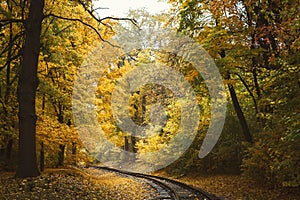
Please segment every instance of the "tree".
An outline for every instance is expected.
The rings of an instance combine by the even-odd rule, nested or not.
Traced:
[[[19,68],[20,54],[21,49],[19,46],[22,42],[23,31],[20,29],[21,21],[19,22],[6,21],[6,22],[1,23],[0,34],[1,51],[0,56],[0,61],[1,65],[0,70],[1,74],[0,75],[2,84],[0,86],[0,101],[1,105],[0,108],[1,112],[0,129],[1,136],[2,138],[0,147],[5,155],[0,155],[5,157],[5,165],[4,167],[10,170],[14,168],[14,155],[15,153],[13,147],[17,138],[17,105],[17,99],[15,94],[17,89],[17,80]],[[1,10],[0,20],[5,19],[5,15],[18,15],[18,10],[14,6],[13,2],[9,0],[0,2],[1,7],[3,7],[3,11]],[[4,14],[2,17],[2,11]]]
[[[25,42],[23,47],[23,51],[21,65],[21,70],[19,78],[18,89],[19,115],[19,160],[16,175],[19,177],[29,177],[38,176],[39,174],[36,157],[36,118],[35,102],[36,94],[36,89],[38,85],[37,70],[40,47],[40,38],[43,18],[44,0],[30,1],[29,13],[25,23]]]
[[[242,165],[244,172],[252,177],[277,184],[295,186],[300,185],[299,174],[289,175],[291,171],[300,171],[295,166],[299,159],[293,159],[299,151],[295,146],[299,140],[299,128],[294,123],[298,118],[298,109],[294,107],[299,97],[299,77],[297,68],[299,68],[299,27],[298,19],[300,7],[295,5],[295,1],[257,1],[253,0],[247,1],[240,0],[210,1],[195,0],[179,1],[170,0],[179,12],[179,30],[197,39],[215,60],[229,87],[229,92],[232,97],[232,102],[237,109],[237,114],[241,119],[243,114],[247,120],[254,141],[245,151],[246,155]],[[241,104],[239,109],[237,103]],[[241,123],[242,127],[246,125]]]
[[[23,29],[25,34],[24,44],[21,43],[22,48],[21,61],[21,69],[19,74],[18,89],[19,115],[19,159],[17,173],[17,177],[25,177],[36,176],[39,174],[36,161],[36,112],[35,108],[36,100],[36,90],[38,86],[38,81],[37,72],[41,47],[42,25],[43,21],[48,18],[56,18],[62,20],[66,20],[75,23],[79,23],[94,31],[101,40],[104,41],[98,26],[101,24],[111,28],[109,24],[104,23],[105,20],[131,20],[126,18],[118,18],[108,17],[100,19],[95,13],[91,1],[83,1],[79,0],[70,2],[68,1],[64,1],[65,4],[71,6],[81,6],[97,24],[95,26],[90,23],[92,22],[85,22],[85,19],[81,19],[76,17],[65,17],[61,15],[57,15],[57,12],[53,12],[54,7],[50,6],[45,9],[45,6],[48,1],[41,0],[37,1],[30,1],[24,0],[19,2],[13,2],[18,14],[14,15],[4,8],[1,7],[1,27],[13,23],[20,23],[20,29]]]
[[[165,74],[168,70],[173,69],[183,74],[188,82],[194,87],[195,91],[198,96],[203,113],[201,116],[201,126],[197,135],[197,141],[203,138],[209,124],[209,115],[210,110],[208,92],[203,80],[195,68],[188,62],[176,55],[172,52],[168,52],[164,49],[149,49],[153,47],[151,42],[160,42],[171,41],[162,35],[170,32],[162,33],[158,39],[153,33],[161,29],[166,21],[166,16],[162,15],[152,16],[144,11],[140,10],[131,13],[136,20],[140,30],[135,27],[125,26],[121,27],[122,34],[120,34],[120,39],[124,35],[135,39],[131,42],[142,48],[118,55],[121,57],[108,65],[99,82],[97,94],[98,119],[105,134],[106,138],[117,146],[122,147],[132,152],[136,152],[137,163],[142,162],[156,167],[162,165],[167,160],[171,158],[180,156],[182,146],[175,144],[172,140],[177,137],[180,129],[182,135],[178,137],[189,137],[188,133],[184,132],[180,126],[180,120],[189,119],[189,114],[184,115],[180,112],[186,104],[191,105],[189,101],[180,99],[180,95],[176,96],[176,91],[171,91],[173,87],[163,86],[157,83],[143,85],[129,94],[129,105],[120,103],[115,104],[116,107],[110,106],[112,96],[114,100],[123,98],[122,94],[126,94],[131,78],[126,79],[127,74],[139,74],[145,79],[153,77],[170,76]],[[127,125],[128,113],[134,123],[129,127],[147,127],[143,130],[144,138],[140,135],[129,138],[128,134],[132,134],[136,129],[129,131],[122,127],[123,124]],[[118,161],[123,159],[122,155],[118,150],[108,153],[108,149],[103,144],[99,149],[103,160],[107,158],[119,158]],[[148,65],[161,65],[165,66],[165,72],[159,71],[149,72],[145,70],[142,73],[138,71]],[[181,165],[185,166],[187,160],[191,154],[194,160],[200,147],[195,145],[189,153],[183,156]],[[110,107],[117,108],[119,117],[114,118]],[[160,151],[164,151],[164,155],[156,156]],[[113,97],[112,94],[115,90],[119,91]],[[181,87],[183,95],[187,93]],[[162,115],[166,115],[166,120]],[[185,167],[180,167],[179,171]],[[166,146],[172,142],[172,145]],[[164,111],[160,108],[164,107]],[[158,105],[162,107],[155,107]]]

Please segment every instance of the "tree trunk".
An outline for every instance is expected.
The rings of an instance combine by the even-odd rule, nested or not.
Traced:
[[[59,148],[60,150],[58,154],[58,162],[57,167],[65,165],[64,164],[64,157],[65,149],[65,145],[61,144],[60,143]]]
[[[251,134],[245,117],[239,103],[235,90],[232,84],[229,83],[228,86],[230,94],[234,108],[240,123],[244,136],[247,142],[252,143],[253,143],[252,135]],[[225,77],[228,81],[229,80],[231,79],[229,70],[227,71],[225,75]],[[225,50],[224,49],[219,53],[222,58],[225,58],[226,54]]]
[[[5,166],[7,170],[12,170],[14,168],[11,156],[12,152],[13,144],[13,140],[12,138],[10,139],[9,140],[6,147],[6,151],[5,154],[6,152],[5,158],[6,156],[5,162]]]
[[[125,143],[124,141],[124,149],[125,151],[129,151],[129,145],[128,136],[125,136],[124,139]]]
[[[137,153],[136,142],[137,144],[137,138],[136,137],[131,135],[130,138],[131,142],[130,145],[131,143],[130,148],[130,152]]]
[[[73,164],[75,166],[77,166],[77,147],[75,142],[73,142],[72,145],[72,150]]]
[[[9,24],[9,43],[7,57],[6,77],[6,84],[4,100],[4,105],[5,103],[4,109],[5,119],[6,125],[8,129],[12,126],[12,123],[9,123],[10,120],[9,119],[12,114],[7,108],[9,107],[11,92],[11,85],[10,81],[11,73],[11,61],[12,57],[13,37],[13,24],[11,21]],[[8,142],[6,148],[5,163],[5,167],[6,165],[7,169],[11,169],[11,154],[12,150],[13,142],[12,136],[8,136]],[[9,1],[6,2],[9,9],[10,14],[11,13],[13,12],[13,8]]]
[[[10,33],[9,38],[9,42],[7,58],[6,81],[6,86],[5,99],[4,101],[6,106],[8,105],[9,101],[10,94],[11,88],[10,84],[11,68],[12,49],[13,45],[13,26],[12,22],[10,22],[9,27],[9,31]],[[7,2],[8,6],[10,11],[11,14],[12,12],[12,6],[10,5],[8,1]]]
[[[9,139],[6,149],[6,159],[7,163],[9,163],[11,159],[11,156],[13,144],[13,139]]]
[[[251,134],[246,120],[242,110],[239,103],[235,90],[232,84],[228,84],[228,86],[230,94],[234,107],[235,110],[241,126],[242,128],[243,133],[245,138],[247,142],[252,143],[253,143],[252,135]],[[230,75],[228,71],[227,77],[228,81],[230,79]]]
[[[44,171],[44,166],[45,162],[44,159],[45,161],[44,156],[44,144],[42,141],[40,144],[40,149],[41,147],[40,152],[40,171],[44,172],[42,171]]]
[[[39,53],[40,51],[40,41],[41,27],[43,18],[44,0],[31,0],[30,4],[28,17],[25,23],[25,41],[22,54],[21,68],[18,85],[19,119],[19,144],[18,165],[16,175],[18,177],[34,177],[40,174],[37,164],[36,147],[36,112],[35,107],[36,89],[38,85],[37,70]]]

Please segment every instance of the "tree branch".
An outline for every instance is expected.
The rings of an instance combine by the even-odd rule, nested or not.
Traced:
[[[43,33],[41,34],[41,38],[45,38],[44,37],[49,29],[50,27],[50,26],[54,20],[56,18],[52,18],[48,25],[45,29]]]
[[[14,56],[7,60],[6,61],[4,65],[0,67],[0,71],[1,71],[5,68],[7,67],[8,63],[9,63],[19,58],[21,54],[20,55],[20,51],[18,54]]]
[[[23,31],[21,32],[20,32],[17,34],[15,36],[12,40],[12,42],[5,47],[1,52],[0,54],[0,58],[7,50],[8,52],[8,49],[12,47],[15,43],[16,40],[21,37],[24,36],[25,33]]]
[[[1,19],[0,22],[0,27],[4,26],[10,23],[24,23],[25,21],[21,19]]]
[[[103,38],[97,29],[91,25],[85,22],[80,19],[76,18],[69,18],[61,16],[59,16],[51,13],[49,14],[44,16],[44,18],[51,17],[53,17],[63,20],[78,22],[79,22],[85,26],[89,27],[91,29],[98,35],[101,40],[110,44],[111,46],[112,44],[104,39]]]
[[[258,113],[258,109],[257,102],[253,93],[250,89],[248,85],[244,79],[243,80],[242,76],[237,73],[234,74],[237,75],[243,84],[250,95],[252,97],[254,104],[256,112],[257,113]]]
[[[137,26],[137,23],[135,19],[128,18],[124,18],[110,17],[100,18],[96,17],[94,13],[93,14],[93,10],[88,9],[86,4],[81,0],[77,0],[83,7],[84,8],[86,12],[88,12],[91,16],[93,18],[100,23],[104,25],[106,25],[102,22],[108,19],[119,21],[123,20],[125,21],[129,21],[133,23],[133,24]]]

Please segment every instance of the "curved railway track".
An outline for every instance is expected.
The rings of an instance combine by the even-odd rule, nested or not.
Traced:
[[[92,168],[110,171],[113,172],[128,176],[136,177],[141,179],[150,185],[155,189],[156,189],[159,194],[159,196],[152,199],[159,199],[163,200],[167,199],[176,200],[219,200],[221,199],[200,189],[191,186],[184,183],[167,178],[151,175],[131,172],[120,170],[115,169],[107,167],[97,166],[89,166]]]

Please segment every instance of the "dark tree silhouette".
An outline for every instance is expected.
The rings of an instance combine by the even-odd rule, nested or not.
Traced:
[[[38,176],[40,173],[37,166],[36,151],[36,114],[35,105],[36,91],[38,84],[37,72],[38,60],[40,49],[40,39],[43,16],[44,0],[35,0],[30,2],[29,13],[25,23],[25,42],[23,48],[21,63],[21,70],[19,76],[18,91],[19,113],[19,147],[18,164],[16,176],[19,177],[31,177]]]

